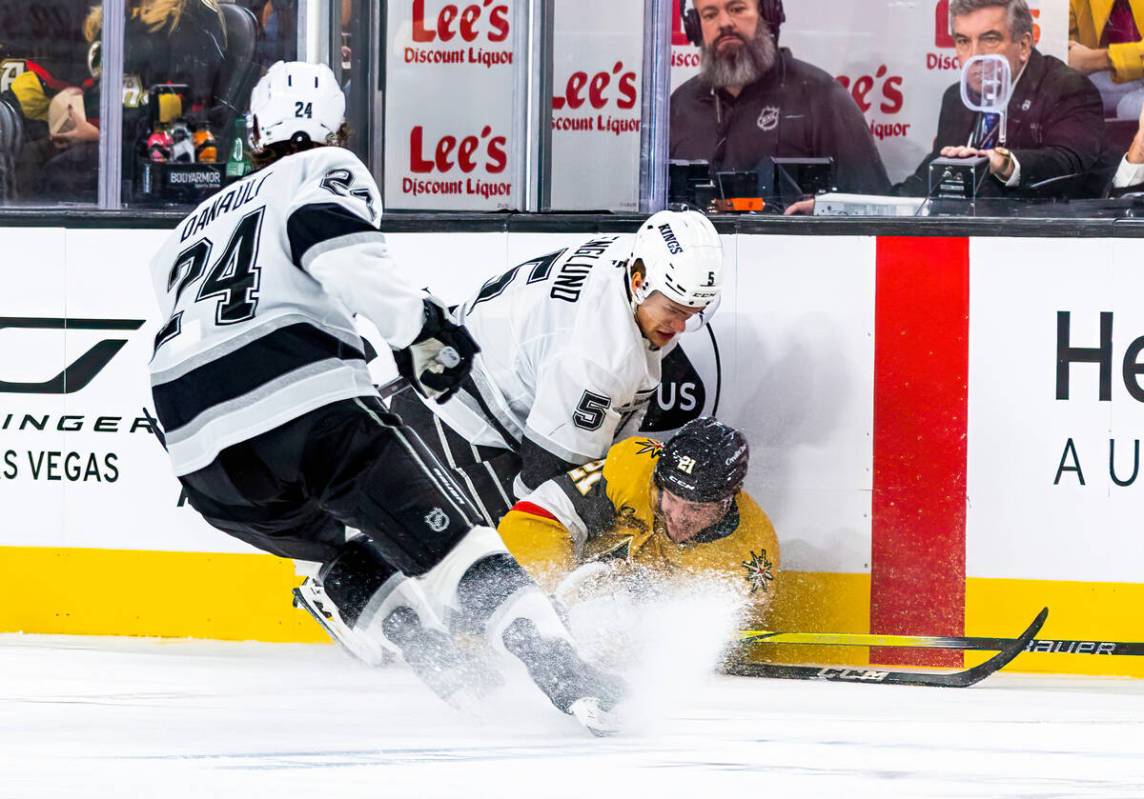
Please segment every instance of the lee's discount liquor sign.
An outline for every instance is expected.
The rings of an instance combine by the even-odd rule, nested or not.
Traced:
[[[566,0],[555,5],[552,123],[552,208],[563,210],[634,211],[638,209],[641,130],[641,83],[644,29],[644,3],[609,0]]]
[[[518,167],[512,141],[514,121],[520,117],[520,99],[514,92],[514,75],[517,68],[512,39],[523,4],[521,0],[399,0],[387,4],[385,174],[385,202],[391,208],[446,210],[498,210],[519,207]]]
[[[847,89],[863,114],[891,178],[896,183],[914,171],[933,145],[943,93],[960,78],[960,67],[949,30],[949,0],[847,0],[788,0],[785,5],[787,20],[781,31],[780,45],[791,48],[793,55],[825,70]],[[1041,52],[1064,59],[1067,53],[1068,5],[1064,0],[1029,0],[1035,23],[1034,37]],[[699,72],[700,51],[688,42],[677,14],[672,43],[672,89]]]

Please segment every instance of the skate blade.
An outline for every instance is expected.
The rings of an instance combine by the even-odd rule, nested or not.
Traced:
[[[593,697],[588,697],[577,700],[570,706],[569,711],[590,733],[597,737],[607,737],[619,734],[621,730],[614,716],[601,708],[597,699]]]

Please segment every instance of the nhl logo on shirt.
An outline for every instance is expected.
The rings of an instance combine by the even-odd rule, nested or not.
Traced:
[[[767,132],[771,131],[777,128],[779,122],[780,110],[777,106],[767,106],[763,108],[757,121],[757,125],[762,131]]]
[[[449,527],[450,521],[448,516],[440,507],[434,507],[425,517],[425,522],[432,531],[438,533],[445,531]]]

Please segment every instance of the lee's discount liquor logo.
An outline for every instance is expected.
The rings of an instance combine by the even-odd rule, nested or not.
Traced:
[[[584,71],[573,71],[561,87],[554,91],[552,127],[553,131],[598,132],[617,136],[639,132],[641,123],[638,105],[638,84],[636,71],[626,67],[623,61],[616,61],[611,69],[590,74]],[[634,114],[620,114],[635,110]]]
[[[405,64],[456,64],[479,65],[489,68],[513,63],[513,54],[509,40],[511,29],[509,4],[493,0],[483,0],[466,5],[449,3],[440,6],[434,17],[426,13],[426,0],[412,0],[412,45],[404,47],[403,58]]]
[[[486,125],[475,133],[457,136],[450,134],[434,139],[426,134],[424,126],[416,125],[410,132],[410,175],[403,178],[401,192],[412,197],[431,195],[454,197],[479,196],[487,199],[504,198],[506,202],[512,195],[512,181],[496,181],[489,177],[504,175],[508,164],[507,136],[496,134],[492,126]]]
[[[879,141],[894,138],[908,138],[912,124],[893,121],[881,121],[870,119],[871,114],[893,117],[901,113],[905,104],[905,97],[903,91],[904,76],[891,73],[887,65],[882,64],[871,74],[864,74],[853,77],[846,75],[839,75],[834,79],[844,88],[848,89],[854,101],[863,114],[867,116],[869,129],[873,137]]]

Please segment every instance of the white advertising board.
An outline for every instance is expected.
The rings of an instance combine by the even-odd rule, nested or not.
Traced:
[[[400,0],[386,4],[385,161],[384,197],[387,207],[402,209],[463,210],[500,210],[520,207],[520,192],[513,138],[515,121],[521,117],[524,99],[514,89],[514,77],[518,68],[513,46],[514,27],[521,24],[522,0],[490,0],[458,3],[447,0]]]
[[[599,210],[632,211],[638,210],[641,130],[641,87],[644,10],[642,2],[617,3],[612,0],[564,0],[555,5],[552,129],[552,208],[562,210]]]
[[[725,373],[726,394],[718,416],[744,431],[752,445],[751,470],[747,484],[773,520],[783,546],[783,568],[858,573],[870,571],[875,280],[875,238],[866,237],[740,236],[737,241],[737,287],[716,318],[720,330],[729,326],[733,340]]]
[[[1144,570],[1139,520],[1144,513],[1136,455],[1144,414],[1144,312],[1136,298],[1144,294],[1144,240],[974,239],[971,244],[967,517],[968,576],[1133,582]],[[155,323],[147,261],[164,234],[159,231],[4,229],[0,241],[6,265],[35,261],[36,269],[8,269],[0,311],[0,545],[199,551],[247,551],[244,545],[206,526],[180,498],[166,455],[148,430],[144,411],[152,408],[146,373]],[[864,237],[746,236],[724,237],[728,271],[728,295],[710,327],[682,342],[693,372],[662,390],[658,401],[668,414],[714,412],[745,431],[754,448],[748,487],[772,516],[783,540],[785,565],[792,569],[861,573],[869,570],[874,375],[875,239]],[[451,303],[469,297],[485,279],[530,257],[584,240],[586,234],[391,234],[392,252],[407,269]],[[1057,373],[1060,361],[1066,363],[1067,399]],[[391,374],[382,358],[378,380]]]
[[[1144,428],[1144,367],[1137,368],[1144,332],[1144,269],[1144,241],[1137,239],[1039,241],[1015,239],[984,239],[971,242],[971,317],[968,456],[967,574],[980,577],[1139,582],[1144,572],[1144,496],[1138,449]]]
[[[157,322],[147,263],[165,234],[161,231],[16,230],[0,230],[0,252],[37,262],[37,270],[20,270],[12,291],[0,299],[2,362],[0,373],[0,500],[5,510],[0,545],[223,552],[250,551],[245,545],[207,526],[189,506],[180,506],[180,489],[165,454],[145,421],[152,408],[146,367]],[[688,367],[661,390],[658,400],[668,431],[679,419],[712,412],[744,429],[755,446],[750,487],[782,530],[789,567],[851,572],[869,569],[869,452],[873,247],[870,239],[726,236],[724,240],[728,280],[726,298],[710,328],[684,337]],[[589,234],[472,234],[390,234],[392,253],[410,274],[451,303],[470,297],[487,278],[533,256],[583,241]],[[77,382],[68,387],[44,387],[67,367]],[[375,377],[381,382],[394,374],[388,358],[375,362]],[[798,259],[800,270],[784,268]]]
[[[781,45],[791,48],[794,56],[826,70],[851,91],[854,100],[865,115],[892,182],[897,182],[914,171],[931,148],[937,128],[941,99],[946,88],[960,79],[960,69],[948,29],[948,0],[851,0],[842,4],[835,0],[800,0],[785,3],[787,22],[781,30]],[[1067,57],[1068,5],[1064,0],[1030,0],[1040,52],[1063,59]],[[699,51],[683,36],[681,23],[677,23],[672,56],[672,90],[699,72]]]
[[[67,357],[63,319],[66,315],[66,241],[63,229],[26,229],[0,231],[0,250],[3,254],[4,291],[0,297],[0,350],[4,366],[0,374],[0,535],[2,543],[61,545],[63,540],[65,481],[48,479],[49,454],[65,452],[65,434],[58,427],[58,421],[65,413],[63,370]],[[24,425],[24,415],[31,415],[34,420]]]

